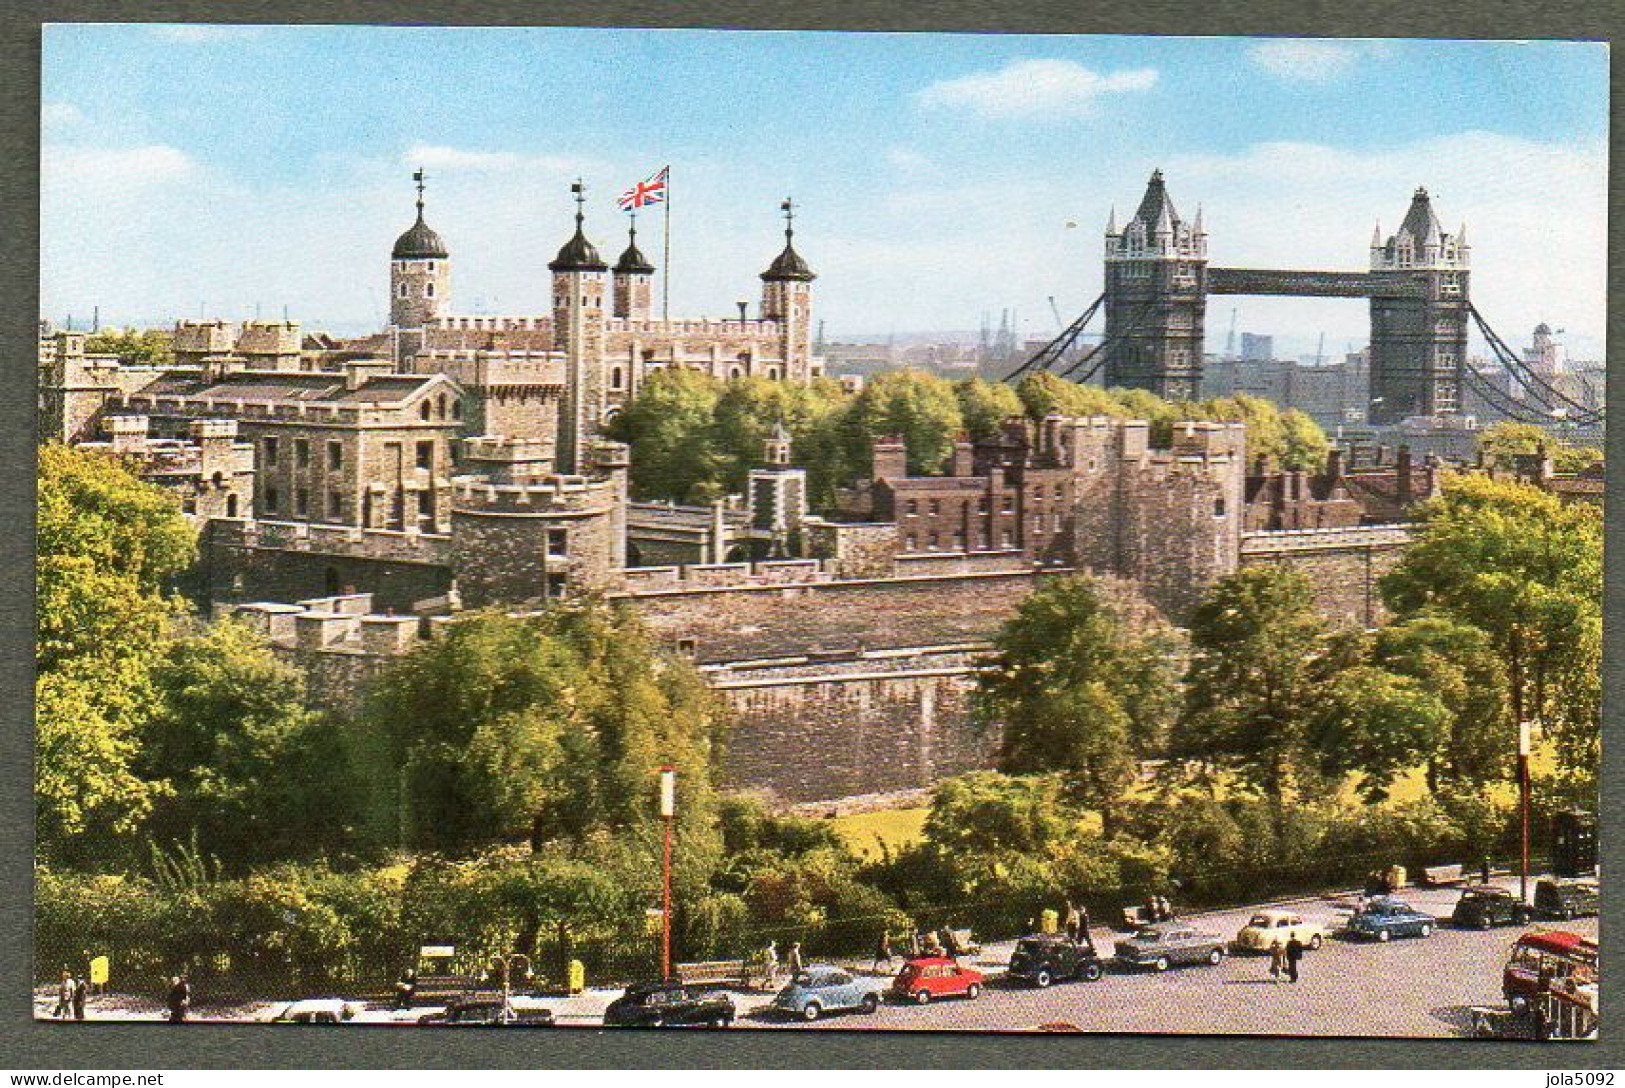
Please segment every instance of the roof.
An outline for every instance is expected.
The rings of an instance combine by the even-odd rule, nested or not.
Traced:
[[[601,258],[597,249],[585,237],[583,224],[585,219],[579,210],[576,217],[576,231],[558,252],[557,256],[548,266],[551,271],[603,271],[608,268]]]
[[[774,260],[766,271],[762,273],[760,278],[765,281],[810,281],[816,278],[809,265],[795,250],[787,232],[786,244],[783,250]]]
[[[181,397],[227,401],[294,403],[399,403],[432,384],[446,379],[437,374],[416,375],[384,374],[372,377],[355,389],[346,389],[344,374],[329,372],[242,371],[228,374],[213,382],[203,379],[194,371],[170,371],[139,391],[141,397]]]
[[[637,247],[635,226],[629,229],[629,244],[620,256],[614,268],[615,273],[648,275],[656,271],[654,267]]]
[[[1558,953],[1573,953],[1577,952],[1595,954],[1597,950],[1597,942],[1570,931],[1552,930],[1525,934],[1518,939],[1517,944],[1524,947],[1530,947]]]
[[[949,956],[920,956],[908,958],[905,962],[905,966],[957,966],[957,961]]]
[[[1409,235],[1412,240],[1418,244],[1436,243],[1443,234],[1442,228],[1433,210],[1427,189],[1419,187],[1414,193],[1412,203],[1395,237]]]
[[[396,240],[392,252],[392,259],[414,259],[447,258],[449,253],[445,244],[439,235],[427,225],[423,217],[423,207],[420,201],[416,222]]]
[[[1153,171],[1141,202],[1130,222],[1138,221],[1143,224],[1148,235],[1160,230],[1170,231],[1181,222],[1167,192],[1162,172],[1158,169]]]

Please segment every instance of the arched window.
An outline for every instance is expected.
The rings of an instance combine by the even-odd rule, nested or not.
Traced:
[[[610,388],[614,390],[619,390],[623,389],[623,369],[619,365],[612,368],[610,375]]]
[[[238,516],[238,496],[234,493],[227,495],[226,508],[226,516],[229,518],[234,518]]]
[[[425,298],[433,298],[435,295],[435,286],[433,282],[429,282],[425,284]]]
[[[431,416],[431,405],[429,401],[425,400],[420,407],[420,416],[421,420],[426,421],[430,420]]]
[[[453,400],[451,404],[451,415],[454,420],[461,420],[462,416],[460,400]]]
[[[404,282],[399,284],[398,292],[398,296],[403,299],[408,298],[408,285]]]
[[[437,412],[438,418],[444,420],[447,416],[447,396],[443,393],[437,397]]]
[[[324,578],[325,587],[327,596],[333,596],[338,594],[340,587],[340,582],[337,570],[331,566],[325,567]]]

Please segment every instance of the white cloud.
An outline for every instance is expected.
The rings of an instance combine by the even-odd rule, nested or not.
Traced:
[[[42,124],[48,127],[63,127],[76,124],[84,120],[83,112],[73,103],[65,101],[57,101],[43,103],[41,116]]]
[[[226,24],[158,24],[149,28],[154,35],[168,41],[185,44],[195,44],[228,39],[254,37],[262,31],[260,27]]]
[[[1092,114],[1100,95],[1148,90],[1157,83],[1157,70],[1145,68],[1102,74],[1073,61],[1053,59],[1017,60],[998,70],[976,73],[935,83],[915,93],[916,102],[925,107],[966,108],[987,119],[1045,116],[1076,116]]]
[[[1274,76],[1284,81],[1323,84],[1337,81],[1353,67],[1358,55],[1357,47],[1353,44],[1328,40],[1300,39],[1275,39],[1254,44],[1249,51],[1250,60]]]
[[[904,148],[891,148],[886,153],[886,159],[889,165],[897,169],[910,171],[928,169],[931,164],[927,156],[915,150]]]
[[[47,187],[60,186],[131,189],[181,178],[191,173],[197,166],[186,153],[172,146],[160,144],[115,148],[47,144],[42,149],[42,184]]]

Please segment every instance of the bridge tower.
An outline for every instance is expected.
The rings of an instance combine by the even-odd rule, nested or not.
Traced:
[[[1104,378],[1106,385],[1144,389],[1170,400],[1196,399],[1200,392],[1207,285],[1207,239],[1199,209],[1194,224],[1181,220],[1168,195],[1161,170],[1155,170],[1135,215],[1118,231],[1114,213],[1105,232],[1105,345]]]
[[[1465,226],[1454,235],[1443,231],[1425,188],[1418,188],[1399,230],[1384,241],[1379,224],[1372,237],[1371,270],[1407,279],[1419,289],[1411,293],[1371,296],[1371,328],[1369,421],[1374,425],[1394,424],[1412,416],[1432,416],[1459,411],[1468,340],[1469,256]]]

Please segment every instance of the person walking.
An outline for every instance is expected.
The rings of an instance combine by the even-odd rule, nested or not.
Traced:
[[[86,1005],[88,996],[88,980],[75,978],[71,1000],[73,1019],[77,1021],[85,1020]]]
[[[406,1010],[411,1008],[417,991],[417,973],[415,969],[408,967],[402,973],[395,986],[395,1000],[392,1008],[398,1010]]]
[[[1286,971],[1287,965],[1286,952],[1281,942],[1277,940],[1272,943],[1270,951],[1270,959],[1269,972],[1272,982],[1279,983],[1282,974]]]
[[[770,941],[765,950],[763,956],[764,988],[771,990],[777,986],[779,964],[776,941]]]
[[[787,967],[788,975],[792,980],[802,972],[804,966],[800,942],[793,942],[787,956]]]
[[[184,976],[172,976],[166,999],[166,1003],[169,1013],[169,1023],[180,1023],[186,1021],[189,1010],[191,997],[189,983]]]
[[[1087,908],[1080,908],[1079,915],[1078,934],[1074,943],[1088,947],[1092,952],[1095,947],[1090,930],[1091,922]]]
[[[888,972],[895,957],[889,938],[889,933],[883,931],[880,936],[871,970],[877,972],[883,962]]]
[[[1299,966],[1304,954],[1305,946],[1295,933],[1289,940],[1286,946],[1287,973],[1290,983],[1296,983],[1299,979]]]
[[[73,977],[65,966],[60,977],[57,1002],[51,1014],[52,1018],[63,1019],[67,1018],[71,1010],[71,1005],[75,984]]]
[[[1080,917],[1078,909],[1069,898],[1065,901],[1064,930],[1069,940],[1075,943],[1079,942],[1078,934]]]

